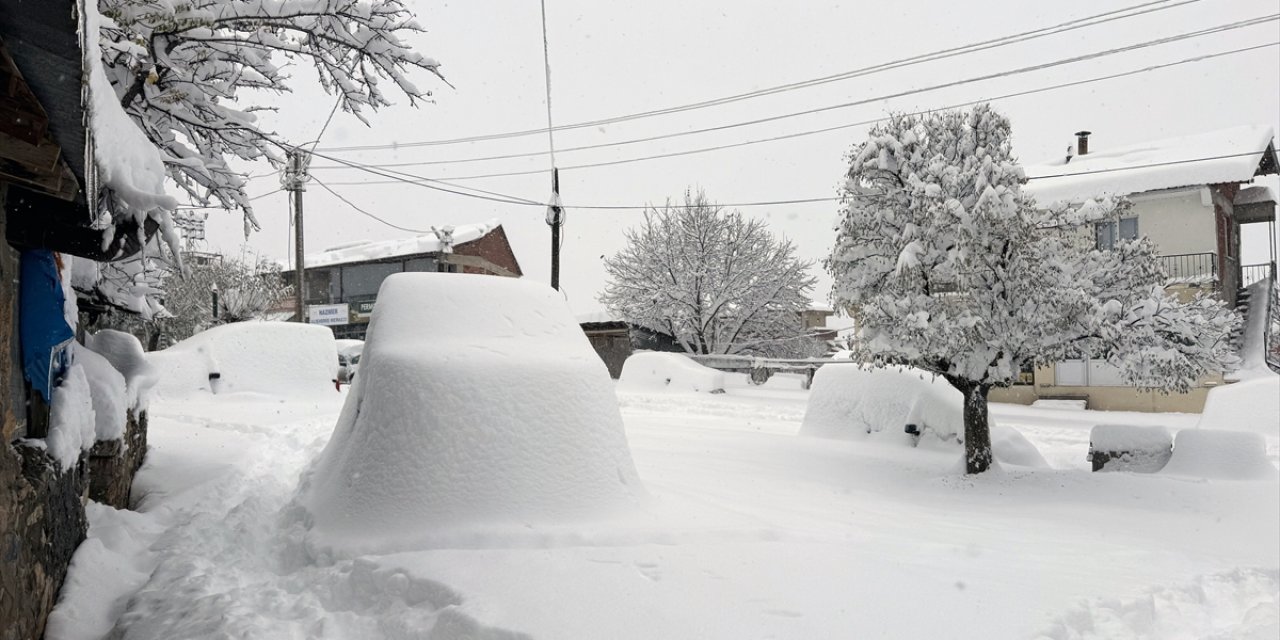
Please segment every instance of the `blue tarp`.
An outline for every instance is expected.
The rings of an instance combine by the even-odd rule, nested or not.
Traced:
[[[66,321],[64,314],[64,295],[56,261],[52,252],[43,249],[24,251],[21,256],[20,285],[20,339],[22,350],[24,376],[34,390],[38,391],[47,402],[51,400],[50,393],[67,366],[67,347],[74,338],[74,332]]]

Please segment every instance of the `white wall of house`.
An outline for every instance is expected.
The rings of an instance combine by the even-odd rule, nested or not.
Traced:
[[[1206,187],[1193,189],[1174,190],[1131,196],[1134,211],[1138,218],[1138,233],[1151,239],[1156,245],[1159,255],[1169,255],[1217,252],[1214,209]]]

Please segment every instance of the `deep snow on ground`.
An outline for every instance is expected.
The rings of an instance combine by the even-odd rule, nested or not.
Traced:
[[[1276,637],[1280,591],[1280,482],[1275,478],[1245,482],[1123,473],[1090,474],[1086,457],[1090,429],[1097,424],[1161,424],[1173,431],[1197,426],[1197,415],[1111,413],[993,405],[993,420],[1018,428],[1055,469],[1012,469],[972,479],[957,474],[956,452],[797,436],[808,396],[795,376],[779,376],[756,388],[735,374],[725,395],[618,392],[635,465],[652,499],[643,516],[568,530],[533,526],[438,542],[432,549],[355,559],[311,554],[302,542],[305,521],[291,505],[301,470],[325,445],[336,419],[342,396],[305,403],[246,395],[152,404],[151,453],[138,480],[139,514],[92,506],[90,539],[80,550],[48,635],[51,640],[101,637],[113,628],[120,639],[203,637],[663,639],[704,638],[1015,638]],[[1277,438],[1267,435],[1270,461],[1276,463]]]

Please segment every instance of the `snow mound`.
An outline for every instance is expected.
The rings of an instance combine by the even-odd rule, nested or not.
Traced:
[[[116,370],[106,358],[76,343],[74,347],[74,358],[84,369],[90,393],[92,408],[95,418],[95,439],[105,441],[120,439],[124,434],[126,428],[128,407],[127,402],[126,382],[124,376]]]
[[[1102,471],[1130,471],[1144,473],[1154,473],[1165,467],[1171,455],[1173,440],[1171,433],[1163,426],[1116,425],[1096,425],[1090,432],[1090,460],[1103,465]],[[1106,456],[1098,460],[1092,456]]]
[[[639,352],[632,355],[625,360],[618,384],[619,388],[634,391],[670,391],[700,393],[721,392],[725,389],[725,377],[723,372],[703,366],[683,354],[660,352]]]
[[[1185,586],[1157,588],[1144,595],[1130,598],[1102,598],[1085,601],[1055,622],[1038,636],[1038,640],[1115,640],[1159,638],[1173,640],[1272,640],[1280,635],[1280,573],[1275,570],[1236,569],[1225,573],[1197,577],[1193,583]]]
[[[90,387],[83,365],[76,363],[69,367],[61,384],[53,390],[49,432],[45,440],[47,451],[52,458],[58,462],[62,471],[67,471],[77,464],[82,451],[90,451],[95,440],[95,419]]]
[[[337,365],[337,353],[332,332],[324,326],[278,322],[243,322],[214,327],[161,351],[148,354],[147,358],[161,376],[155,392],[163,398],[178,399],[194,395],[246,392],[302,398],[333,394]]]
[[[1198,429],[1249,431],[1272,437],[1280,437],[1280,376],[1269,375],[1213,388],[1208,392],[1205,406],[1198,425]]]
[[[927,372],[909,367],[870,368],[851,364],[834,364],[818,368],[812,383],[809,400],[800,431],[802,435],[835,438],[851,438],[879,432],[900,435],[905,443],[909,440],[904,431],[906,424],[916,424],[922,433],[932,433],[942,439],[958,439],[963,433],[962,394],[943,380]]]
[[[643,493],[628,447],[610,377],[561,297],[543,284],[499,277],[461,274],[405,273],[388,276],[381,287],[362,357],[361,370],[341,412],[334,435],[303,481],[298,500],[310,515],[312,539],[324,546],[371,548],[410,546],[437,532],[490,526],[548,524],[599,518],[634,506]]]
[[[143,410],[147,408],[149,394],[160,378],[155,369],[149,362],[140,342],[133,335],[119,331],[106,329],[85,336],[85,348],[103,357],[123,376],[126,386],[126,400],[129,407]]]
[[[1081,399],[1038,399],[1033,401],[1031,406],[1041,408],[1064,410],[1077,410],[1082,411],[1087,409],[1087,400]]]
[[[855,365],[835,364],[819,368],[814,377],[799,435],[841,439],[859,439],[870,437],[908,445],[913,444],[913,438],[905,432],[906,425],[915,425],[921,434],[920,442],[932,445],[939,442],[963,444],[963,395],[947,382],[919,369],[895,366],[872,368]],[[1034,445],[1015,429],[992,422],[990,426],[993,452],[998,460],[1014,465],[1044,467],[1049,466]]]
[[[1242,480],[1256,480],[1275,479],[1277,470],[1267,459],[1266,442],[1260,434],[1248,432],[1185,429],[1177,433],[1172,458],[1162,471],[1167,474],[1217,479]]]

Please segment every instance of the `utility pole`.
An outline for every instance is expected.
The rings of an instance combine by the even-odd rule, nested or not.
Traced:
[[[309,154],[298,146],[289,151],[285,174],[282,179],[283,188],[292,193],[293,209],[295,229],[295,312],[297,322],[306,322],[305,313],[305,272],[303,210],[303,193],[308,179],[307,170],[309,162]]]
[[[560,199],[558,169],[553,167],[552,176],[552,199],[548,208],[546,220],[551,229],[551,270],[550,283],[553,289],[559,290],[561,228],[563,224],[563,210]]]

